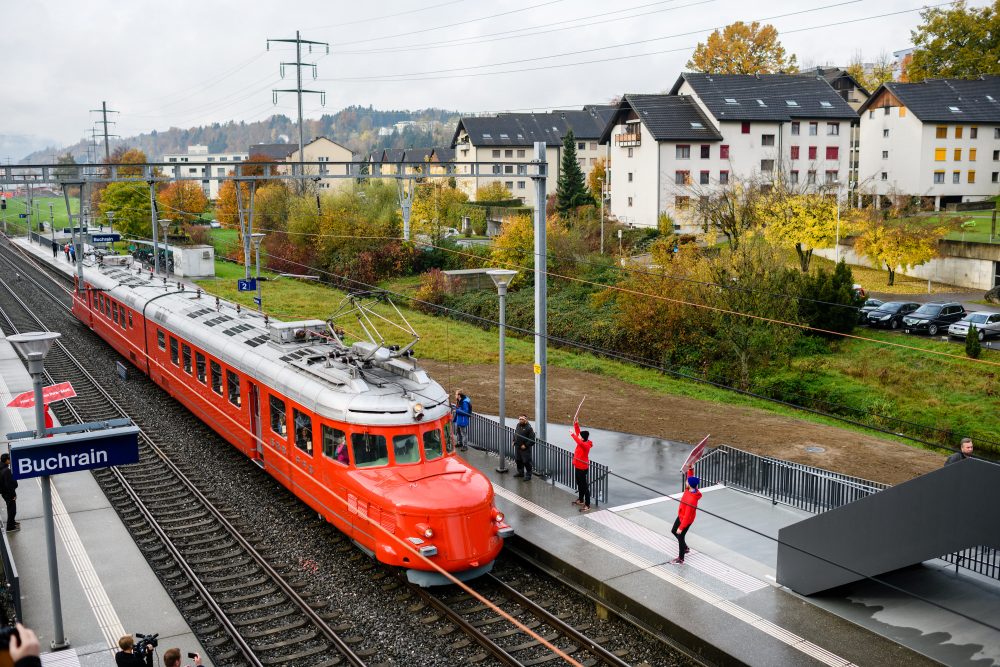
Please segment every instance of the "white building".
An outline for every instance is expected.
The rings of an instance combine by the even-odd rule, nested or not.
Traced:
[[[862,188],[880,195],[900,194],[933,198],[935,210],[949,203],[977,200],[1000,194],[1000,76],[985,76],[975,80],[939,79],[915,83],[889,82],[880,87],[861,109],[861,143],[859,173]]]
[[[202,176],[201,185],[206,196],[213,200],[217,198],[220,183],[228,176],[234,162],[247,161],[248,153],[209,153],[208,147],[203,145],[191,145],[186,154],[168,154],[163,156],[162,162],[169,163],[177,163],[172,172],[173,177]],[[218,167],[214,165],[196,166],[184,166],[188,162],[205,163],[218,163]]]
[[[304,166],[304,173],[318,176],[317,187],[327,190],[351,185],[353,180],[344,178],[330,178],[329,175],[348,175],[349,165],[353,160],[353,154],[351,150],[325,137],[318,137],[303,146],[303,162],[319,162],[319,165],[308,165]],[[285,161],[289,163],[299,162],[299,152],[296,146],[288,155]]]
[[[546,194],[555,194],[561,165],[564,137],[571,128],[576,142],[577,159],[586,177],[600,158],[606,157],[606,147],[600,145],[600,135],[614,108],[602,106],[588,106],[581,110],[568,110],[543,113],[506,113],[493,116],[463,117],[458,123],[452,143],[454,149],[458,187],[474,198],[477,190],[493,182],[501,182],[515,197],[530,202],[534,194],[527,164],[534,159],[534,141],[544,141],[546,145],[546,161],[549,166]],[[471,174],[470,168],[462,162],[489,162],[493,160],[510,164],[494,164],[490,174],[463,178],[461,174]]]
[[[694,216],[692,203],[737,178],[753,178],[768,182],[781,178],[798,190],[847,191],[852,127],[858,115],[824,78],[813,75],[712,75],[688,72],[680,76],[668,95],[625,95],[604,131],[601,141],[609,146],[611,212],[619,221],[642,226],[656,226],[659,214],[666,212],[683,231],[696,231],[699,222]]]

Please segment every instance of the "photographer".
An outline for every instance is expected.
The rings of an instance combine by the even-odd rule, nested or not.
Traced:
[[[118,644],[121,650],[115,655],[115,659],[117,667],[153,667],[153,651],[154,647],[152,643],[145,643],[142,651],[143,655],[138,655],[134,654],[135,642],[131,635],[126,635],[119,639]]]
[[[165,667],[181,667],[181,653],[179,648],[169,648],[164,654],[164,663]],[[188,657],[192,659],[194,667],[200,667],[202,663],[199,653],[188,653]]]
[[[40,644],[36,635],[32,630],[17,622],[17,632],[9,637],[8,652],[15,667],[40,667]]]

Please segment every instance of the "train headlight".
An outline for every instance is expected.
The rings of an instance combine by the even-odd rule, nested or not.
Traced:
[[[494,515],[494,521],[497,523],[502,523],[504,520],[505,516],[501,511],[497,510]]]
[[[419,534],[425,538],[429,539],[434,536],[434,532],[432,528],[428,525],[424,523],[420,523],[416,525]]]
[[[417,421],[422,420],[424,416],[424,406],[420,403],[415,403],[412,407],[413,418]]]

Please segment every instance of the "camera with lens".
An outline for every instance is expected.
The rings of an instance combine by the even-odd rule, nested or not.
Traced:
[[[19,635],[17,628],[13,626],[7,626],[5,627],[0,627],[0,650],[7,650],[9,646],[11,638]]]
[[[134,633],[138,641],[136,642],[133,650],[136,655],[143,655],[147,649],[147,646],[151,646],[155,649],[158,645],[158,633],[147,635],[139,633]]]

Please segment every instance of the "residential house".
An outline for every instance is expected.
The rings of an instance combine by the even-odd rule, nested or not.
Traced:
[[[823,77],[854,110],[858,111],[872,94],[849,73],[844,69],[836,67],[817,67],[815,71],[816,75]],[[851,139],[849,169],[849,182],[855,184],[859,182],[858,173],[860,154],[860,123],[851,126]]]
[[[303,146],[303,162],[308,163],[304,167],[304,173],[316,175],[318,188],[326,190],[333,189],[351,184],[352,180],[343,178],[333,178],[334,175],[347,175],[354,155],[351,150],[325,137],[318,137]],[[299,162],[299,152],[296,146],[287,157],[285,161],[289,163]]]
[[[167,154],[163,156],[162,163],[178,163],[173,169],[172,174],[175,178],[180,177],[202,176],[201,185],[206,196],[213,200],[217,198],[220,184],[231,171],[233,163],[247,160],[248,153],[210,153],[208,147],[203,145],[190,145],[186,153],[180,154]],[[218,163],[219,166],[204,164],[193,166],[187,163]],[[166,173],[171,174],[168,168]]]
[[[888,82],[879,87],[861,109],[861,150],[859,172],[862,184],[878,195],[902,194],[932,198],[936,210],[950,203],[973,201],[1000,193],[1000,76],[984,76],[978,79],[936,79],[915,83]]]

